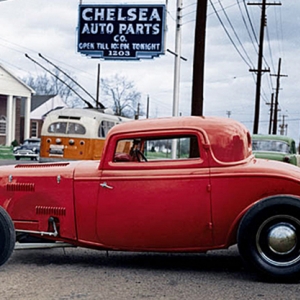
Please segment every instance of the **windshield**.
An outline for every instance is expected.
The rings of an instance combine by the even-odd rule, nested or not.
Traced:
[[[40,141],[36,140],[25,140],[23,144],[23,145],[28,146],[39,146],[40,145]]]
[[[253,140],[252,143],[252,147],[253,151],[269,151],[273,152],[290,153],[290,147],[286,142],[273,140]]]

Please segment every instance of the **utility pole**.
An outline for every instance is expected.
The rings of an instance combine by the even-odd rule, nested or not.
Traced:
[[[97,79],[97,83],[96,87],[97,85],[96,94],[96,107],[98,110],[100,105],[98,104],[100,103],[99,101],[100,85],[100,63],[98,64]]]
[[[257,134],[258,132],[259,123],[260,103],[261,78],[263,72],[268,72],[271,70],[267,69],[262,69],[263,51],[264,32],[264,28],[266,25],[266,5],[281,5],[281,3],[267,3],[266,0],[262,0],[262,3],[248,3],[248,5],[261,5],[262,9],[261,15],[260,30],[259,47],[258,60],[257,69],[251,69],[248,71],[252,72],[256,72],[257,74],[256,92],[255,103],[255,113],[254,117],[253,134]]]
[[[175,55],[174,80],[174,84],[173,105],[173,111],[172,115],[176,117],[178,116],[179,106],[179,97],[180,77],[180,70],[181,50],[181,37],[182,17],[182,0],[177,0],[177,8],[176,29],[175,50]]]
[[[182,16],[182,0],[177,0],[177,6],[176,27],[175,52],[175,57],[174,78],[174,82],[173,103],[173,109],[172,116],[173,116],[177,117],[179,112],[179,98],[180,76],[180,71],[181,49],[181,38]],[[175,138],[173,141],[172,139],[172,144],[171,155],[172,159],[176,159],[177,140],[176,142]]]
[[[140,111],[140,103],[137,104],[137,109],[135,115],[134,119],[135,117],[135,120],[137,120],[139,119]]]
[[[276,84],[276,89],[275,104],[274,115],[273,130],[273,134],[275,134],[277,133],[277,129],[278,111],[278,106],[279,102],[278,102],[280,86],[280,77],[287,77],[287,75],[282,75],[280,74],[281,70],[281,58],[279,58],[278,69],[278,70],[277,74],[271,74],[271,76],[275,76],[277,77]]]
[[[288,125],[286,124],[285,123],[285,117],[287,117],[287,115],[282,115],[282,123],[283,124],[279,125],[280,129],[280,134],[282,135],[286,135],[287,133],[287,129]]]
[[[196,116],[203,116],[203,111],[204,95],[203,97],[204,89],[204,73],[205,51],[205,41],[206,29],[207,7],[207,0],[197,0],[197,10],[195,30],[194,51],[193,76],[192,99],[191,111],[191,115]]]
[[[271,103],[267,103],[269,106],[270,104],[270,112],[269,127],[268,134],[271,134],[272,128],[273,115],[274,99],[274,93],[272,93],[271,98]]]
[[[148,94],[147,96],[147,103],[146,116],[147,120],[149,117],[149,109],[150,99]]]

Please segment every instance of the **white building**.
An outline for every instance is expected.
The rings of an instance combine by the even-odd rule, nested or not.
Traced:
[[[28,86],[0,64],[0,144],[9,146],[15,140],[20,141],[21,137],[26,138],[30,138],[30,121],[31,99],[34,90]],[[24,103],[24,121],[21,120],[21,104],[22,100]]]

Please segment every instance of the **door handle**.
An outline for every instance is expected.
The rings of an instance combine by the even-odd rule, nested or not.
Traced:
[[[106,184],[108,183],[104,182],[100,184],[101,187],[109,189],[113,189],[113,187]]]

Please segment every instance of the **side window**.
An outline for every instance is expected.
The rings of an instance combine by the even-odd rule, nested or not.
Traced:
[[[31,124],[31,137],[38,137],[38,122],[34,121],[32,121]]]
[[[66,133],[67,126],[67,122],[57,122],[50,124],[48,128],[48,132],[51,133]]]
[[[197,137],[195,136],[187,136],[183,137],[177,137],[163,138],[147,140],[144,147],[144,153],[148,160],[153,160],[168,159],[172,160],[176,159],[180,159],[199,158],[200,156]]]
[[[85,134],[86,132],[86,130],[84,126],[80,124],[72,122],[69,122],[68,125],[68,129],[67,133],[70,134]]]
[[[115,123],[111,121],[108,121],[102,120],[98,130],[98,137],[106,138],[105,137],[107,136],[108,132],[115,124]]]
[[[116,162],[134,161],[141,162],[148,162],[162,160],[166,161],[179,160],[185,160],[193,158],[199,158],[200,156],[199,148],[198,144],[198,140],[196,136],[176,136],[172,137],[144,138],[139,138],[128,140],[119,140],[115,151],[114,160]]]
[[[0,135],[6,135],[6,117],[2,115],[0,117]]]

